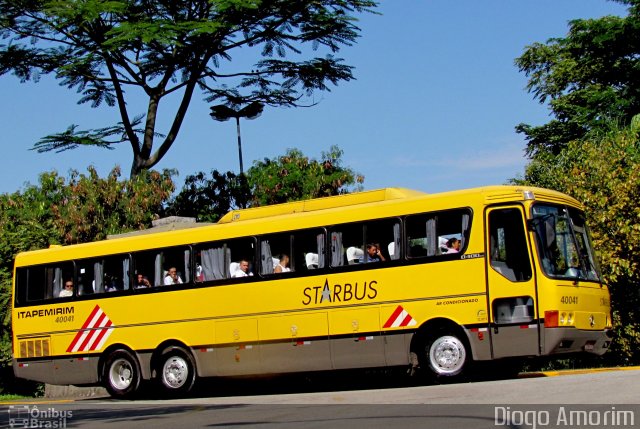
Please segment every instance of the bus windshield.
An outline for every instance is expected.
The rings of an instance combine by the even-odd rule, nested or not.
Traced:
[[[579,210],[562,206],[546,204],[535,204],[532,210],[533,217],[532,222],[533,228],[536,234],[538,251],[540,256],[542,268],[549,277],[596,281],[600,280],[600,270],[597,264],[583,212]]]

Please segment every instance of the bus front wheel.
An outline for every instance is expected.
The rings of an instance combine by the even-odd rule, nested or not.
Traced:
[[[160,358],[157,371],[159,383],[165,392],[171,395],[181,395],[190,391],[194,384],[196,378],[194,362],[190,354],[181,348],[177,347],[173,347],[164,351]]]
[[[456,379],[461,377],[468,364],[469,356],[465,342],[457,335],[450,332],[441,331],[428,336],[424,344],[423,358],[426,362],[429,372],[439,380]]]
[[[141,380],[141,372],[137,360],[133,354],[126,350],[116,350],[109,355],[105,362],[104,369],[103,379],[107,390],[112,397],[119,398],[126,398],[132,396],[138,390]]]

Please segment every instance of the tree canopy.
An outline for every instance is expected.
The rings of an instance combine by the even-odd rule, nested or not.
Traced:
[[[288,149],[284,155],[255,162],[245,175],[239,175],[229,172],[223,174],[213,169],[209,177],[203,172],[188,176],[182,189],[168,207],[165,213],[176,215],[194,217],[199,221],[215,222],[230,210],[249,206],[252,207],[336,195],[360,189],[365,177],[342,165],[343,150],[333,145],[328,152],[322,152],[320,159],[309,158],[297,149]]]
[[[585,205],[595,247],[600,259],[604,281],[610,288],[615,337],[612,346],[612,351],[604,355],[609,364],[624,365],[640,363],[640,213],[637,203],[640,199],[640,114],[632,119],[630,126],[620,127],[614,122],[590,132],[583,139],[570,142],[558,156],[545,155],[537,157],[527,167],[525,177],[516,183],[535,185],[559,190],[573,196]]]
[[[33,146],[39,151],[62,151],[88,145],[110,148],[119,143],[128,142],[133,152],[132,175],[156,165],[175,142],[195,91],[200,89],[208,102],[214,101],[237,108],[255,101],[272,106],[294,106],[309,104],[308,99],[315,91],[330,90],[330,86],[353,79],[352,68],[334,55],[341,47],[352,44],[360,34],[354,14],[371,11],[377,6],[374,0],[80,0],[0,0],[0,37],[5,41],[0,46],[0,75],[12,73],[22,81],[37,80],[41,75],[52,74],[61,84],[80,93],[79,103],[89,103],[92,108],[105,104],[118,108],[121,122],[98,129],[82,130],[74,123],[64,131],[46,136]],[[172,122],[167,130],[158,130],[157,117],[161,101],[172,94],[180,94]],[[134,90],[140,91],[148,101],[147,111],[140,114],[130,113],[127,99]],[[241,54],[256,59],[249,63],[232,61],[232,56]],[[311,50],[322,51],[322,56],[309,55]]]
[[[527,47],[523,55],[516,59],[516,64],[528,77],[528,89],[540,103],[549,103],[552,118],[548,123],[537,126],[521,123],[515,129],[526,136],[527,144],[527,154],[533,157],[544,151],[556,156],[571,141],[581,138],[591,130],[606,126],[611,118],[627,125],[633,116],[640,111],[640,56],[640,0],[613,0],[630,6],[626,17],[608,16],[596,19],[578,19],[570,22],[567,37],[553,38],[545,43],[535,43]]]
[[[221,173],[216,170],[212,170],[209,177],[205,172],[200,172],[187,176],[182,189],[169,204],[165,214],[178,216],[193,217],[199,222],[216,222],[228,212],[234,209],[244,207],[249,199],[250,192],[245,175],[237,175],[232,172]]]
[[[33,386],[24,382],[16,383],[10,366],[12,357],[11,340],[11,293],[13,262],[17,252],[46,248],[52,244],[73,244],[104,239],[109,235],[149,227],[154,218],[163,213],[164,205],[174,190],[173,171],[167,170],[161,173],[156,171],[146,171],[129,180],[120,180],[121,172],[117,167],[105,178],[100,178],[94,168],[88,167],[88,175],[73,170],[67,180],[54,172],[41,173],[38,185],[29,185],[24,191],[0,195],[0,393],[7,391],[20,391],[27,394]]]
[[[267,205],[307,199],[337,195],[360,189],[365,177],[342,165],[342,159],[343,151],[334,144],[327,153],[323,151],[319,160],[309,158],[297,149],[290,149],[282,156],[255,162],[248,172],[247,178],[251,191],[251,204],[255,206]]]

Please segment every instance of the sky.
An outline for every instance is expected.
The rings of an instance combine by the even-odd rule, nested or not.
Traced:
[[[343,165],[365,176],[366,190],[388,187],[402,187],[433,193],[457,189],[506,183],[509,179],[523,174],[527,160],[524,156],[525,140],[513,130],[518,123],[541,124],[550,120],[547,106],[540,105],[526,89],[527,79],[513,63],[529,44],[567,35],[569,20],[626,14],[623,5],[604,0],[383,0],[377,10],[380,14],[358,15],[361,36],[355,45],[342,49],[336,56],[353,66],[356,79],[315,95],[316,106],[305,108],[266,108],[260,118],[240,123],[245,171],[256,161],[281,155],[293,147],[316,159],[333,144],[344,150]],[[0,193],[12,193],[37,182],[41,172],[55,170],[66,178],[71,168],[83,172],[92,164],[103,178],[117,164],[128,177],[132,154],[127,142],[113,150],[81,148],[61,153],[38,153],[30,149],[43,136],[64,130],[73,123],[84,129],[112,125],[120,120],[115,108],[78,105],[79,95],[44,75],[39,83],[22,84],[13,75],[0,76],[0,138],[3,165]],[[239,171],[235,122],[214,122],[209,115],[209,106],[198,93],[193,100],[178,139],[156,169],[177,168],[176,187],[181,188],[187,175],[202,171]],[[170,106],[161,106],[158,132],[166,132],[170,123]],[[130,110],[144,113],[145,105],[132,100]]]

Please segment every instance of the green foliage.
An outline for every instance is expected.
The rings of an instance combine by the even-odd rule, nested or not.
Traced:
[[[364,177],[347,168],[342,167],[341,162],[343,151],[336,146],[332,146],[328,152],[322,152],[320,160],[310,159],[297,149],[290,149],[282,156],[254,163],[247,173],[247,179],[252,193],[251,205],[258,206],[274,204],[313,198],[331,196],[349,192],[353,189],[358,190],[364,181]]]
[[[11,359],[11,295],[13,263],[16,254],[23,251],[45,248],[52,244],[71,244],[105,239],[106,235],[144,228],[149,226],[153,218],[162,212],[164,203],[168,200],[174,189],[172,178],[173,172],[168,170],[161,173],[154,171],[146,171],[130,180],[122,181],[120,169],[116,168],[104,179],[100,178],[94,168],[90,167],[87,175],[72,171],[67,181],[54,172],[40,174],[39,184],[29,186],[22,192],[0,195],[0,391],[20,388],[12,384]]]
[[[516,64],[529,78],[527,88],[541,104],[548,102],[553,119],[546,124],[538,126],[521,124],[516,127],[517,132],[524,134],[527,140],[527,154],[533,157],[544,152],[556,155],[571,141],[582,138],[591,130],[606,128],[609,120],[615,120],[628,125],[633,116],[640,111],[640,88],[637,84],[640,78],[640,0],[615,0],[630,6],[628,17],[607,16],[597,19],[581,19],[571,21],[567,37],[550,39],[547,43],[535,43],[527,47],[523,55],[516,59]]]
[[[571,142],[556,156],[546,155],[536,157],[527,167],[524,179],[515,182],[553,188],[573,196],[585,205],[591,228],[595,248],[599,254],[605,282],[610,286],[615,336],[611,352],[605,355],[608,362],[614,364],[640,364],[640,207],[638,203],[640,199],[640,114],[631,120],[631,125],[624,127],[609,124],[601,129],[590,133],[584,139]]]
[[[199,222],[215,222],[231,210],[245,206],[249,192],[246,176],[237,176],[231,172],[221,174],[216,170],[212,170],[210,179],[202,172],[186,177],[183,188],[167,207],[166,214],[179,216],[194,217]]]
[[[245,175],[237,176],[231,172],[222,174],[214,170],[209,178],[202,172],[187,177],[183,188],[166,210],[167,214],[194,217],[199,221],[207,221],[214,222],[231,210],[248,206],[260,206],[341,194],[360,189],[365,178],[340,164],[343,151],[336,146],[332,146],[329,152],[322,153],[321,160],[310,159],[297,149],[289,149],[285,155],[255,163]]]
[[[90,103],[91,107],[105,105],[118,108],[121,118],[120,124],[95,130],[78,130],[74,124],[65,131],[48,135],[35,145],[37,151],[60,151],[88,145],[103,147],[129,142],[133,153],[132,176],[156,165],[175,142],[195,91],[199,88],[208,102],[214,101],[236,107],[258,102],[273,106],[294,106],[313,103],[308,101],[315,91],[328,91],[332,85],[353,79],[352,68],[333,55],[342,47],[353,44],[360,35],[353,15],[371,11],[378,4],[373,0],[182,0],[149,2],[144,0],[43,0],[0,0],[0,36],[7,44],[0,44],[0,76],[11,72],[22,82],[39,79],[42,74],[53,74],[60,83],[80,93],[79,103]],[[157,112],[162,100],[170,94],[180,98],[165,136],[156,131]],[[146,115],[137,117],[129,112],[126,97],[137,90],[149,100]],[[240,51],[255,58],[253,64],[231,67],[232,55]],[[310,53],[318,50],[318,56],[309,58]]]

